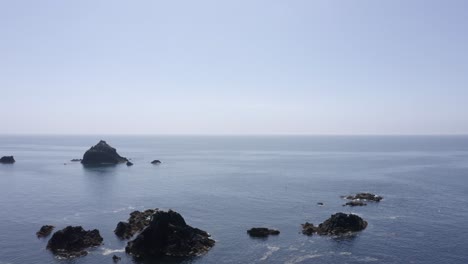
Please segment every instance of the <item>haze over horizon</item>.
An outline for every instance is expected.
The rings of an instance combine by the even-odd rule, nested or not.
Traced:
[[[0,1],[0,109],[3,119],[0,134],[318,134],[381,134],[468,134],[468,108],[464,107],[468,94],[468,16],[468,2],[460,0],[448,1],[370,1],[259,1],[115,1],[30,1]]]

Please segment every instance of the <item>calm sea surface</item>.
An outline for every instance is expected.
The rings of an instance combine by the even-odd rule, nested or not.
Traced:
[[[43,263],[112,263],[112,254],[123,257],[121,263],[134,263],[123,251],[126,242],[118,240],[113,233],[117,222],[127,219],[130,212],[148,208],[172,209],[182,214],[188,224],[206,230],[217,241],[215,246],[207,255],[181,262],[188,263],[458,263],[468,264],[468,137],[460,136],[448,137],[378,137],[315,136],[311,137],[223,137],[193,136],[128,137],[116,136],[0,136],[0,155],[14,155],[17,162],[13,165],[0,165],[0,264],[13,263],[30,264]],[[99,229],[104,239],[104,246],[90,250],[89,256],[71,260],[59,260],[46,250],[47,239],[37,239],[35,233],[43,224],[51,224],[60,229],[68,225],[81,225],[86,229]],[[361,215],[369,224],[366,230],[352,237],[339,238],[302,235],[300,224],[307,221],[317,224],[339,211]],[[96,144],[102,137],[122,155],[132,159],[135,165],[130,168],[124,165],[90,169],[68,160],[81,157],[90,146]],[[339,196],[363,191],[374,192],[385,197],[380,203],[356,208],[342,207],[343,201]],[[255,225],[280,229],[281,235],[266,239],[251,239],[245,231]],[[155,158],[163,162],[159,167],[149,164]],[[324,207],[317,206],[317,202],[324,202]]]

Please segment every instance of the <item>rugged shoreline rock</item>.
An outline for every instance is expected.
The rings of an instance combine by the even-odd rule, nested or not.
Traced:
[[[383,199],[383,197],[375,194],[369,193],[356,193],[358,194],[345,196],[346,199],[351,200],[361,200],[378,202]]]
[[[354,214],[336,213],[328,219],[322,223],[317,226],[315,226],[311,223],[306,222],[305,224],[302,224],[302,233],[306,235],[312,235],[316,233],[320,235],[339,235],[356,232],[360,231],[366,228],[368,223],[360,217]]]
[[[280,233],[280,231],[278,230],[265,228],[263,227],[259,227],[255,228],[252,228],[246,231],[252,237],[267,237],[270,235],[279,235]]]
[[[127,253],[132,255],[137,258],[171,256],[176,257],[190,257],[202,255],[214,246],[215,242],[207,232],[187,225],[183,217],[176,212],[169,210],[168,212],[162,211],[157,211],[152,217],[150,224],[133,240],[128,243],[125,249]]]
[[[114,232],[119,238],[124,239],[129,239],[149,225],[152,215],[159,209],[149,209],[141,212],[139,211],[135,211],[131,213],[128,222],[119,222]]]
[[[116,149],[107,144],[105,141],[101,140],[98,144],[92,147],[87,151],[85,153],[81,162],[82,164],[87,165],[101,165],[116,164],[121,163],[128,162],[127,158],[121,156],[117,153]]]
[[[39,238],[41,238],[49,236],[55,227],[51,225],[43,225],[37,233],[36,231],[36,236]]]
[[[98,246],[102,244],[103,240],[98,230],[96,229],[89,231],[84,230],[81,226],[67,226],[67,227],[54,233],[47,245],[47,249],[51,250],[53,254],[63,258],[70,258],[83,256],[87,255],[86,248]]]
[[[0,158],[0,163],[3,164],[11,164],[15,163],[15,160],[13,156],[4,156]]]

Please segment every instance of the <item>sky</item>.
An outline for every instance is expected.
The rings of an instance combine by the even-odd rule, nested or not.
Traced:
[[[126,1],[0,0],[0,110],[2,118],[0,134],[289,134],[350,134],[468,134],[468,1],[396,0],[316,0],[268,0]]]

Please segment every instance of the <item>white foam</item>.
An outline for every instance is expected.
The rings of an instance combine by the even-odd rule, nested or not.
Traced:
[[[286,262],[284,263],[287,264],[291,264],[300,263],[306,260],[307,260],[320,257],[323,255],[319,254],[307,254],[309,255],[301,256],[300,256]]]
[[[116,253],[121,253],[125,252],[125,248],[119,249],[114,249],[102,248],[103,252],[102,254],[104,255],[108,255]]]
[[[343,255],[352,255],[352,253],[350,252],[341,252],[338,254]]]
[[[267,246],[268,250],[263,256],[260,260],[263,261],[268,259],[272,254],[280,249],[279,247],[271,246]]]

